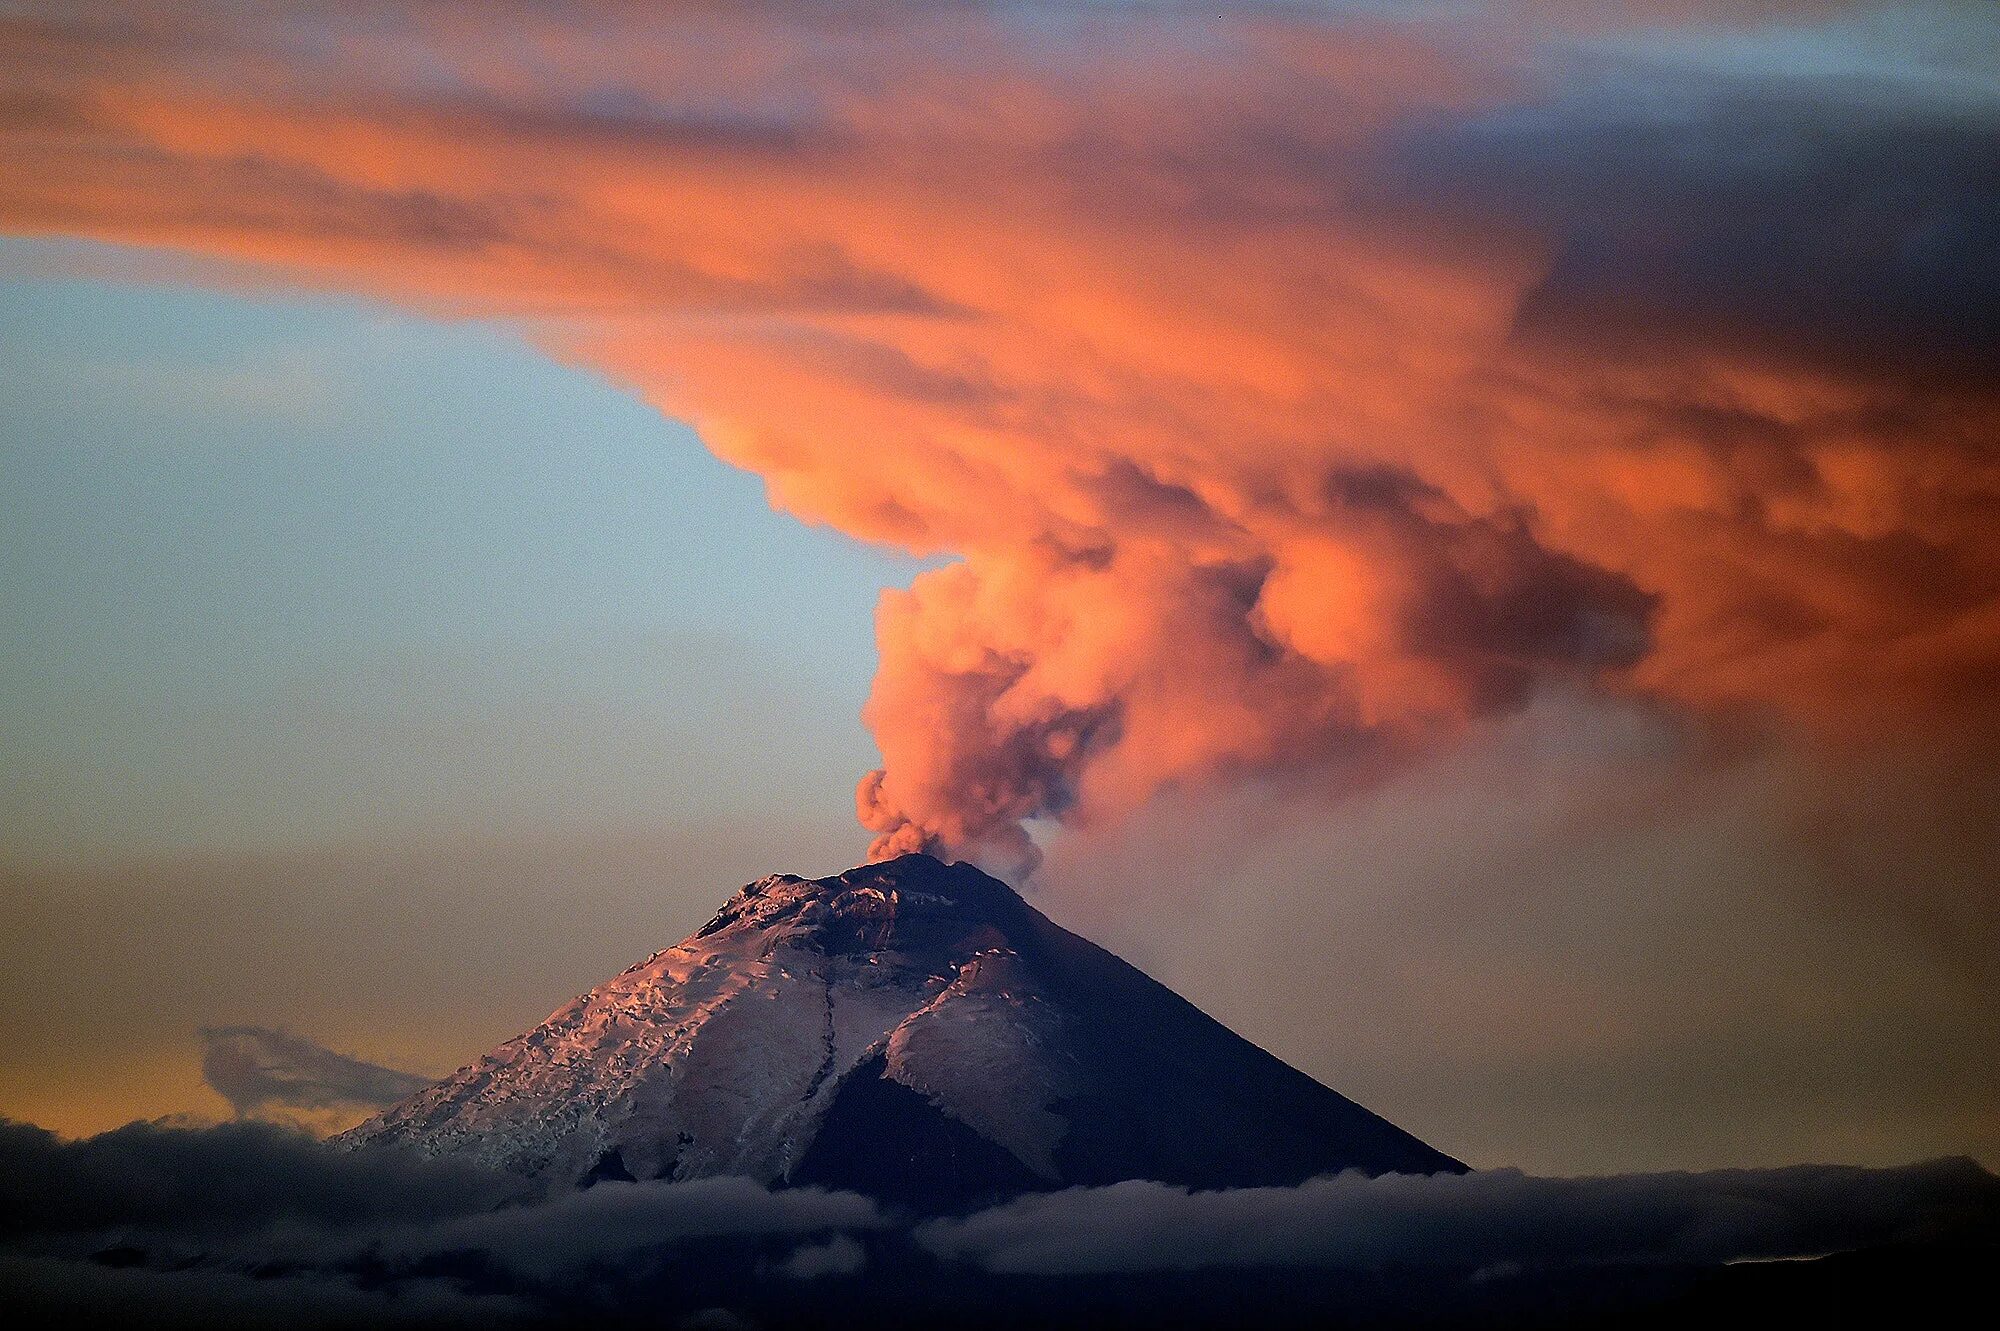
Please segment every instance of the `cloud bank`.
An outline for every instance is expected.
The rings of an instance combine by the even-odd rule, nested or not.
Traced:
[[[478,1171],[381,1154],[343,1154],[295,1130],[254,1122],[188,1129],[140,1122],[93,1137],[68,1141],[31,1125],[0,1121],[0,1188],[5,1188],[1,1222],[11,1237],[151,1231],[199,1237],[251,1233],[286,1222],[333,1228],[392,1220],[421,1223],[481,1212],[525,1194],[519,1183]]]
[[[2000,674],[2000,588],[1996,218],[1980,152],[2000,123],[2000,91],[1954,53],[1999,40],[1990,6],[1934,6],[1932,29],[1842,5],[1781,5],[1732,30],[1724,7],[1489,5],[1434,10],[928,5],[886,21],[870,6],[523,7],[477,31],[414,2],[245,18],[227,6],[46,7],[3,21],[0,226],[193,252],[243,275],[363,292],[441,312],[499,316],[695,424],[717,454],[764,477],[775,505],[863,539],[957,559],[880,604],[881,669],[866,713],[884,759],[857,794],[877,854],[926,846],[1016,869],[1034,861],[1033,822],[1115,823],[1160,793],[1312,768],[1359,787],[1555,684],[1637,695],[1729,728],[1780,726],[1844,745],[1940,728],[1990,749]]]
[[[247,1122],[200,1130],[138,1123],[89,1139],[66,1141],[28,1125],[0,1122],[0,1292],[31,1313],[74,1315],[80,1309],[112,1310],[169,1324],[486,1324],[579,1309],[620,1294],[634,1297],[663,1283],[747,1288],[760,1263],[800,1280],[860,1269],[866,1258],[854,1238],[883,1226],[882,1212],[866,1198],[808,1190],[774,1193],[741,1179],[601,1187],[546,1195],[514,1177],[382,1151],[344,1152],[280,1126]]]
[[[1545,1179],[1506,1170],[1433,1178],[1336,1176],[1293,1188],[1195,1193],[1144,1182],[1034,1196],[961,1217],[921,1222],[850,1194],[766,1190],[743,1179],[618,1184],[543,1194],[514,1179],[383,1152],[343,1152],[269,1124],[190,1129],[138,1124],[83,1141],[64,1141],[20,1123],[0,1126],[0,1290],[15,1308],[51,1317],[95,1310],[166,1324],[448,1325],[615,1318],[636,1312],[669,1320],[727,1306],[805,1326],[843,1318],[979,1316],[1052,1298],[1060,1305],[1089,1286],[1006,1284],[1022,1277],[1089,1278],[1192,1270],[1433,1271],[1461,1284],[1475,1272],[1721,1264],[1892,1244],[1990,1244],[2000,1240],[2000,1181],[1964,1160],[1881,1170],[1830,1167]]]
[[[1869,1246],[2000,1232],[2000,1181],[1965,1159],[1883,1170],[1822,1166],[1577,1178],[1537,1178],[1506,1169],[1427,1177],[1339,1175],[1290,1188],[1198,1193],[1145,1181],[1032,1197],[966,1218],[928,1223],[917,1236],[932,1252],[999,1271],[1046,1274],[1275,1266],[1371,1268],[1414,1265],[1454,1269],[1631,1263],[1697,1263],[1806,1257]]]

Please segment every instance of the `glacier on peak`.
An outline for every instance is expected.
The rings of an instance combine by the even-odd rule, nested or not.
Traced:
[[[1198,1187],[1277,1185],[1349,1168],[1371,1173],[1461,1171],[1452,1159],[1234,1034],[1125,962],[1049,921],[1006,885],[974,868],[915,853],[820,879],[774,874],[740,888],[702,929],[558,1009],[545,1022],[338,1138],[342,1146],[397,1145],[563,1182],[743,1175],[767,1184],[841,1187],[920,1207],[947,1208],[1020,1192],[1143,1178]]]

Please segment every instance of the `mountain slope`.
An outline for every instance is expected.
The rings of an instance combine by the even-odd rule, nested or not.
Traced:
[[[971,867],[913,854],[816,881],[780,874],[746,886],[700,932],[585,994],[524,1035],[344,1135],[344,1144],[395,1143],[541,1176],[580,1181],[743,1174],[774,1184],[826,1184],[922,1204],[948,1204],[998,1193],[1145,1178],[1202,1187],[1282,1184],[1349,1167],[1372,1173],[1461,1170],[1457,1162],[1250,1044],[1120,959],[1047,920],[1005,885]]]

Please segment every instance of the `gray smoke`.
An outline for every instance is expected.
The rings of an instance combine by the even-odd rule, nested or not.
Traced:
[[[433,1078],[370,1063],[332,1050],[291,1032],[252,1025],[201,1028],[203,1046],[202,1071],[205,1082],[228,1102],[239,1118],[257,1117],[274,1108],[317,1110],[352,1108],[377,1109],[393,1104],[429,1084]]]

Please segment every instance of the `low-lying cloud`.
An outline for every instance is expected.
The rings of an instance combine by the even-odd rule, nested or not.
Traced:
[[[614,1183],[548,1192],[517,1178],[384,1150],[344,1151],[277,1126],[247,1122],[199,1129],[143,1124],[72,1142],[24,1124],[0,1123],[0,1281],[46,1285],[52,1268],[74,1266],[79,1290],[121,1278],[151,1293],[214,1291],[254,1273],[266,1286],[404,1292],[416,1299],[506,1300],[493,1306],[547,1309],[579,1296],[709,1280],[701,1294],[773,1274],[796,1282],[861,1276],[884,1243],[910,1261],[967,1265],[990,1273],[1064,1275],[1244,1267],[1372,1269],[1726,1262],[1808,1256],[1881,1244],[2000,1239],[2000,1180],[1963,1158],[1887,1169],[1808,1165],[1775,1169],[1543,1179],[1507,1169],[1431,1177],[1338,1175],[1287,1188],[1197,1192],[1147,1181],[1029,1196],[965,1216],[928,1220],[893,1212],[862,1196],[809,1189],[771,1191],[744,1178]]]
[[[69,1141],[32,1125],[0,1120],[0,1232],[10,1240],[103,1232],[153,1232],[196,1238],[254,1233],[283,1223],[325,1230],[388,1223],[418,1224],[481,1213],[528,1195],[522,1182],[479,1170],[380,1152],[342,1153],[294,1129],[251,1121],[196,1129],[141,1122],[91,1137]]]
[[[1301,1266],[1364,1269],[1412,1265],[1471,1270],[1509,1264],[1522,1268],[1613,1263],[1695,1263],[1807,1257],[1880,1244],[1932,1240],[1973,1231],[2000,1238],[2000,1181],[1969,1160],[1955,1159],[1890,1169],[1806,1165],[1774,1169],[1542,1179],[1507,1169],[1425,1177],[1345,1174],[1286,1188],[1200,1192],[1144,1181],[1030,1197],[965,1218],[935,1221],[918,1229],[919,1242],[942,1256],[1005,1273],[1075,1274],[1229,1267]]]
[[[657,1287],[726,1288],[768,1268],[801,1279],[860,1271],[867,1256],[858,1238],[888,1223],[879,1206],[864,1197],[806,1189],[772,1192],[747,1179],[719,1178],[677,1183],[613,1184],[549,1194],[519,1178],[388,1150],[344,1151],[279,1125],[245,1122],[201,1129],[139,1123],[74,1142],[28,1125],[0,1121],[0,1298],[42,1312],[144,1308],[151,1320],[194,1324],[448,1322],[544,1315]]]

